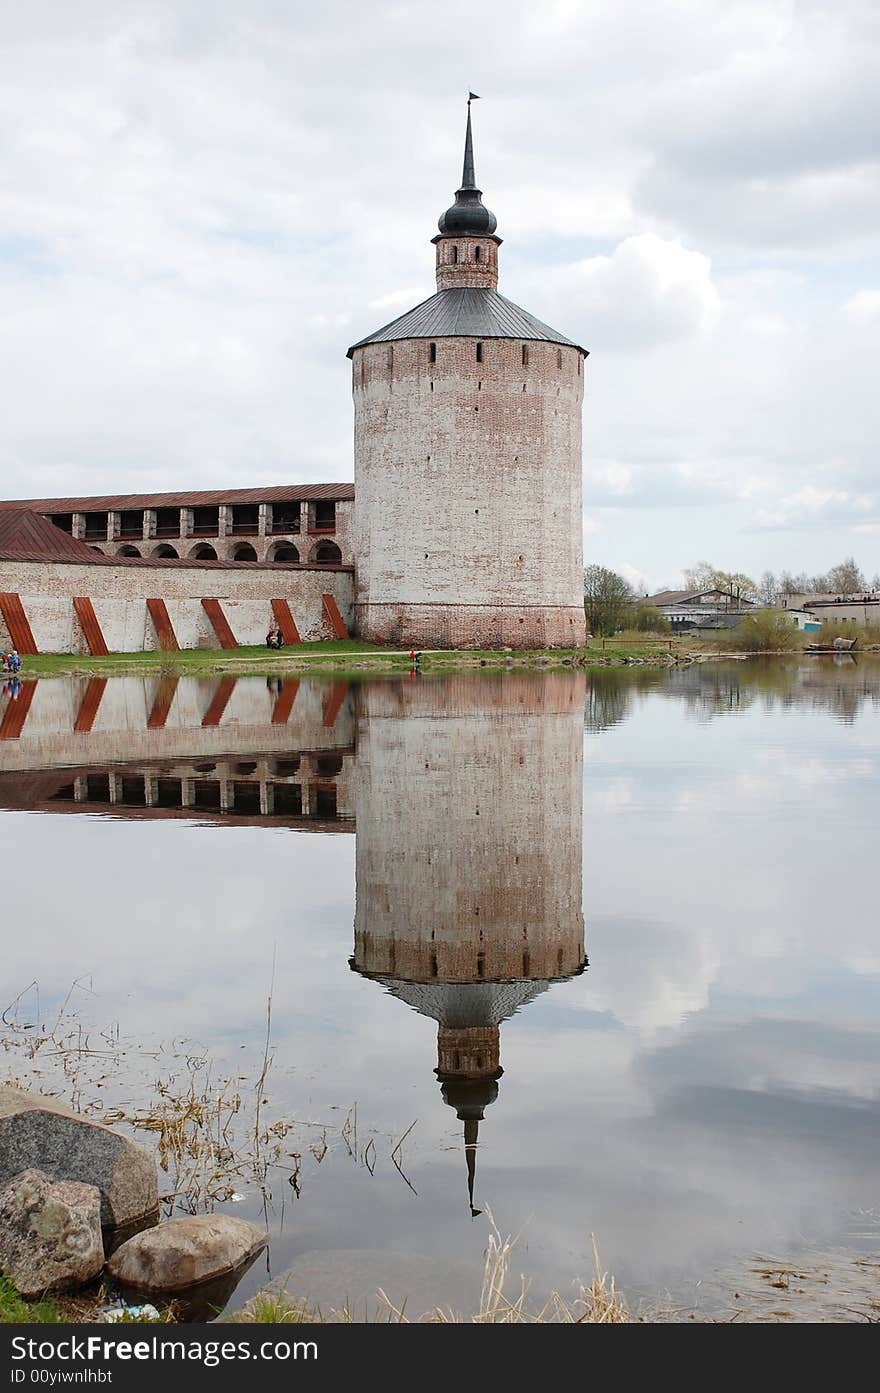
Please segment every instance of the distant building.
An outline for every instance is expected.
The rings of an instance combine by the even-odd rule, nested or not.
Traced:
[[[870,592],[857,596],[843,596],[830,593],[808,593],[800,592],[780,598],[780,605],[790,612],[795,611],[807,612],[815,623],[839,623],[856,625],[880,624],[880,594]]]
[[[645,598],[645,602],[655,607],[670,623],[675,631],[686,631],[690,629],[706,627],[733,627],[748,613],[753,613],[758,606],[731,592],[716,588],[697,591],[689,590],[666,590]],[[724,623],[717,622],[724,618]]]

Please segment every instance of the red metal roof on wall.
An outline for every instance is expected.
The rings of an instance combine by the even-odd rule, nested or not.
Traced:
[[[354,496],[354,483],[323,483],[311,485],[271,486],[260,488],[116,495],[0,501],[0,510],[28,509],[41,514],[49,513],[131,510],[144,508],[209,506],[240,503],[289,502],[312,500],[352,500]]]
[[[76,563],[93,562],[97,554],[87,545],[54,526],[48,519],[33,511],[23,509],[0,514],[0,559],[51,561],[60,561]]]

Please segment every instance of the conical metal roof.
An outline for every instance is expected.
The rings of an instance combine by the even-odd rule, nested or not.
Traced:
[[[348,351],[348,358],[357,349],[372,343],[391,342],[408,339],[455,337],[490,338],[542,341],[575,347],[586,357],[588,351],[501,295],[495,289],[466,287],[442,290],[396,319],[354,344]]]

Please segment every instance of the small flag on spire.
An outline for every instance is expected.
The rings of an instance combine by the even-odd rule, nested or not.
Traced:
[[[478,94],[473,93],[469,91],[468,106],[472,100],[476,100],[480,99]]]

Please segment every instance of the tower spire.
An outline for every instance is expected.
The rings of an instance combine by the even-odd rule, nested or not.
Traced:
[[[476,98],[476,94],[470,93],[467,104],[467,119],[462,180],[460,192],[477,190],[474,165],[471,114],[471,101]]]
[[[469,1206],[472,1218],[479,1216],[483,1211],[474,1207],[474,1190],[476,1166],[476,1154],[478,1143],[479,1119],[475,1118],[466,1118],[464,1124],[464,1133],[465,1151],[468,1179]]]
[[[438,225],[441,236],[459,237],[463,236],[490,237],[498,244],[502,240],[496,236],[497,221],[493,213],[483,205],[481,191],[476,183],[474,161],[471,104],[480,97],[473,92],[469,94],[461,187],[456,191],[454,204],[441,215]]]

